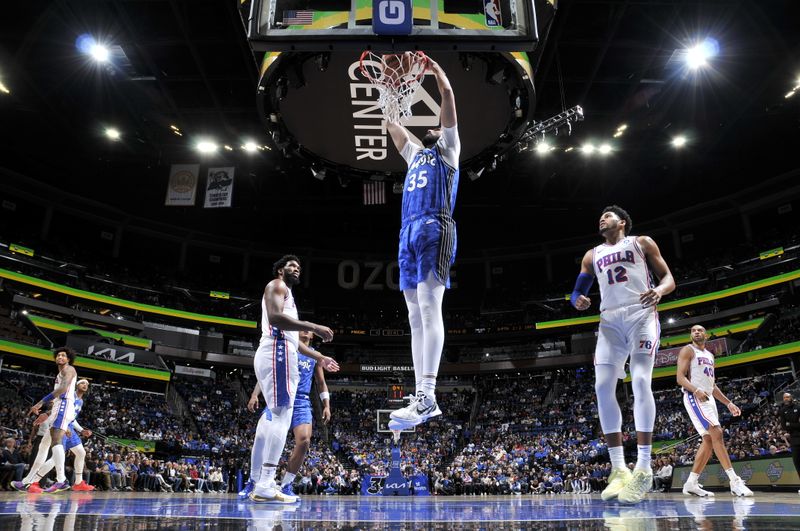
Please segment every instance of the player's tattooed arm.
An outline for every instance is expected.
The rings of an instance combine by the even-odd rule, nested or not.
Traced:
[[[674,291],[676,286],[673,276],[657,245],[653,239],[648,236],[638,236],[637,243],[641,248],[650,267],[659,280],[659,285],[640,294],[640,301],[644,307],[654,306],[658,304],[662,297]]]

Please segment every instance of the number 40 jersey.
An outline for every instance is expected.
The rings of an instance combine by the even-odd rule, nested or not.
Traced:
[[[653,279],[648,268],[644,253],[636,241],[637,237],[631,235],[624,238],[614,245],[602,244],[593,249],[593,266],[600,287],[601,299],[600,311],[641,304],[639,299],[640,295],[654,286]]]

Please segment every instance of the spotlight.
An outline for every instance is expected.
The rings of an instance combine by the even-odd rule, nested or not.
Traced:
[[[472,181],[474,181],[480,178],[485,169],[486,168],[482,168],[476,171],[471,169],[467,171],[468,178]]]
[[[105,129],[105,135],[110,139],[114,141],[119,140],[121,136],[121,133],[116,128],[110,127]]]
[[[624,132],[627,128],[628,127],[627,124],[621,124],[617,129],[617,131],[622,132]]]
[[[552,149],[550,145],[545,141],[539,141],[541,142],[537,143],[535,148],[536,152],[540,155],[545,155]]]
[[[598,152],[602,155],[607,155],[611,153],[612,152],[612,148],[610,144],[606,143],[605,143],[600,146],[599,145]]]
[[[201,153],[207,154],[215,152],[218,148],[218,145],[212,141],[208,140],[200,140],[196,145],[196,149]]]
[[[9,88],[1,81],[0,82],[0,92],[4,93],[5,94],[10,94],[11,92]]]
[[[671,143],[673,147],[679,149],[683,147],[687,144],[687,138],[683,135],[678,135],[672,139]]]
[[[794,88],[793,90],[789,91],[784,97],[787,99],[795,95],[796,91]],[[0,90],[2,90],[4,88],[0,82]]]
[[[686,61],[687,65],[690,69],[694,70],[707,65],[709,59],[718,54],[719,50],[719,44],[714,38],[707,38],[700,43],[686,50]]]
[[[568,147],[563,151],[567,152],[570,152],[574,150],[574,147],[572,146]]]
[[[590,143],[586,143],[588,144],[584,144],[581,148],[581,151],[586,155],[591,155],[595,150],[595,146]]]
[[[109,51],[107,47],[98,43],[94,43],[91,47],[89,51],[90,55],[98,62],[102,63],[108,61],[109,57]]]
[[[223,145],[224,149],[228,151],[233,151],[233,148],[230,146],[226,144],[227,145]]]
[[[314,170],[316,169],[312,167],[310,168],[309,168],[314,178],[321,181],[325,179],[326,175],[326,171],[324,168],[319,170]]]
[[[619,130],[614,133],[613,138],[618,138],[622,136],[623,135],[623,131]]]
[[[251,141],[246,141],[245,144],[241,146],[244,151],[251,153],[257,151],[258,147],[255,143]]]
[[[671,324],[673,324],[675,321],[675,319],[671,317],[668,319],[668,323]]]

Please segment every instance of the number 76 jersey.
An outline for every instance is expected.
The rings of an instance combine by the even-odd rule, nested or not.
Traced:
[[[594,271],[599,283],[601,296],[600,311],[641,304],[639,298],[641,294],[654,286],[653,278],[648,268],[644,253],[636,241],[637,237],[631,235],[624,238],[614,245],[602,244],[593,249],[593,263]]]

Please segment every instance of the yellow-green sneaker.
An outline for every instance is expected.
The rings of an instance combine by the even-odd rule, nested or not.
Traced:
[[[631,479],[627,482],[622,490],[618,495],[618,501],[622,503],[631,504],[639,503],[650,490],[653,484],[653,476],[652,472],[639,469],[635,469]]]
[[[627,483],[632,477],[632,473],[626,468],[612,468],[608,481],[608,486],[602,491],[601,496],[602,500],[607,501],[617,498],[619,494],[623,489]]]

